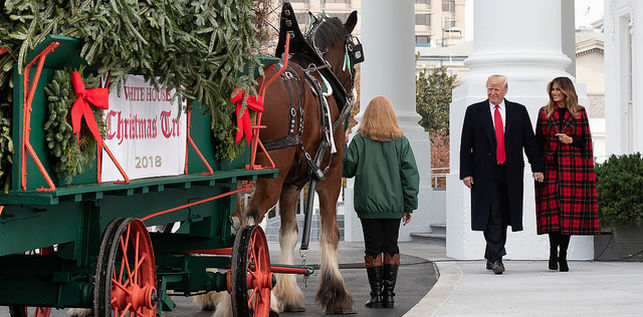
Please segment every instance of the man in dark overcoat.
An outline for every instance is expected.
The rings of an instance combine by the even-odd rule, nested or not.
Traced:
[[[505,269],[501,259],[506,253],[505,247],[507,225],[511,226],[513,231],[522,231],[523,199],[523,177],[524,171],[523,148],[526,154],[536,181],[542,181],[544,168],[541,155],[537,146],[531,121],[525,106],[503,99],[508,90],[507,78],[502,75],[491,75],[486,82],[488,100],[468,106],[464,119],[461,138],[460,157],[460,178],[471,191],[472,230],[483,231],[486,242],[485,256],[486,268],[500,275]]]

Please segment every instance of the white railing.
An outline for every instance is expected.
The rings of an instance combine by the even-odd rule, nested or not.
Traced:
[[[431,168],[431,185],[433,189],[446,189],[446,178],[450,170],[449,167],[442,167],[438,168]]]

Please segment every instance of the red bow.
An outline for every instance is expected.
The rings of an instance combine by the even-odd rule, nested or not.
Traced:
[[[78,145],[82,118],[85,117],[85,122],[96,140],[99,144],[102,143],[102,138],[97,124],[92,111],[89,106],[88,102],[99,108],[108,109],[108,88],[96,88],[86,89],[79,72],[74,72],[72,75],[72,84],[78,97],[74,103],[71,112],[73,132],[77,134],[77,143]]]
[[[256,112],[263,112],[263,98],[252,95],[249,95],[237,87],[233,91],[238,90],[238,93],[230,98],[231,103],[236,103],[236,119],[237,123],[236,140],[237,144],[242,139],[244,134],[249,145],[253,133],[250,120],[249,112],[242,107],[244,98],[245,97],[247,104],[247,108],[248,108]]]

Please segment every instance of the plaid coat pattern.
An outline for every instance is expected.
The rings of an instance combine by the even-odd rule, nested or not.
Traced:
[[[560,231],[563,235],[594,235],[599,234],[598,216],[592,142],[587,115],[583,106],[579,110],[579,118],[573,118],[567,111],[561,125],[557,106],[550,118],[546,117],[545,106],[539,111],[536,129],[536,135],[543,151],[543,159],[545,164],[544,183],[536,182],[536,198],[537,230],[538,234]],[[586,141],[583,148],[570,144],[559,142],[556,133],[564,133],[575,138],[582,137]]]

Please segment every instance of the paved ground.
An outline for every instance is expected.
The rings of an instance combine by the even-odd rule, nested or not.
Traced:
[[[396,289],[396,307],[392,309],[368,309],[363,306],[368,299],[370,289],[368,285],[366,273],[363,267],[363,243],[345,243],[340,244],[339,256],[340,270],[348,288],[353,295],[358,313],[350,316],[362,316],[385,317],[402,316],[420,301],[437,281],[434,264],[425,259],[429,249],[436,248],[430,245],[407,243],[401,243],[401,265],[398,276],[398,285]],[[314,299],[318,284],[317,271],[308,280],[308,287],[304,286],[303,278],[299,275],[298,282],[303,291],[306,301],[306,312],[300,313],[281,313],[282,317],[300,317],[327,316],[321,308],[315,304]],[[165,317],[210,317],[212,312],[203,312],[198,305],[192,302],[192,298],[180,297],[173,297],[177,304],[176,311],[164,313]],[[307,257],[307,263],[313,265],[320,263],[320,254],[318,245],[315,241],[310,247],[316,250],[311,250]],[[279,258],[278,244],[270,244],[272,262],[277,263]],[[61,317],[68,316],[65,310],[54,310],[50,317]],[[9,317],[7,307],[0,307],[0,317]],[[444,248],[438,247],[432,254],[444,253]],[[301,264],[299,254],[295,253],[295,263]]]
[[[405,248],[406,243],[401,245],[401,265],[398,275],[398,283],[396,287],[396,305],[394,309],[371,309],[364,307],[364,303],[370,298],[368,282],[363,263],[364,252],[363,243],[341,243],[339,253],[340,270],[345,280],[347,286],[353,295],[358,313],[351,316],[372,316],[377,317],[392,316],[402,316],[420,301],[437,280],[433,264],[423,258],[411,247]],[[313,274],[309,280],[307,289],[302,287],[306,301],[306,313],[281,313],[281,317],[302,317],[325,316],[324,310],[314,303],[314,299],[318,284],[317,274]],[[307,258],[308,263],[319,263],[320,252],[311,252]],[[278,251],[276,247],[271,247],[271,256],[274,262],[278,261]],[[298,277],[298,285],[303,286],[302,278]],[[296,253],[295,262],[297,263],[300,257]],[[310,248],[316,248],[317,244],[312,244]]]
[[[643,264],[631,262],[594,262],[574,261],[570,262],[570,272],[548,271],[546,261],[504,261],[507,271],[501,275],[490,274],[485,268],[483,260],[470,262],[440,262],[437,266],[441,273],[440,280],[449,281],[453,293],[431,295],[444,285],[437,285],[424,300],[434,303],[433,316],[643,316]],[[409,312],[408,316],[429,316],[426,310],[417,314]]]
[[[358,316],[406,316],[410,317],[443,316],[643,316],[643,262],[600,262],[570,261],[570,272],[548,272],[546,261],[505,261],[507,271],[501,275],[495,275],[484,269],[484,261],[454,261],[446,257],[444,247],[418,243],[404,243],[400,245],[403,265],[400,270],[397,304],[395,310],[369,309],[362,307],[368,296],[365,270],[356,268],[363,258],[363,247],[361,243],[340,243],[340,255],[341,271],[355,299]],[[282,313],[288,317],[311,316],[323,316],[323,311],[314,304],[315,281],[314,274],[304,291],[307,302],[307,313]],[[209,317],[211,313],[203,312],[188,298],[177,298],[178,311],[166,314],[167,317],[189,316],[194,317]],[[308,256],[308,263],[319,263],[319,254],[314,252]],[[8,317],[6,307],[0,307],[0,317]],[[271,245],[271,252],[275,262],[278,257],[277,250]],[[439,273],[439,278],[435,284],[434,265]],[[51,315],[57,317],[66,315],[62,310]]]

